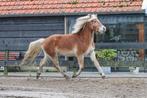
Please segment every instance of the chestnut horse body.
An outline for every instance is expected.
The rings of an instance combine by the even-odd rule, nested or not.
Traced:
[[[43,38],[36,41],[30,43],[29,47],[21,64],[21,65],[28,64],[28,62],[31,63],[33,62],[35,58],[42,49],[44,53],[44,58],[41,60],[37,74],[37,79],[38,79],[42,71],[42,67],[47,63],[49,59],[52,61],[56,69],[67,79],[69,78],[63,71],[59,65],[58,56],[58,55],[71,56],[75,56],[77,59],[79,65],[79,69],[77,73],[72,76],[73,77],[77,77],[81,72],[84,67],[84,56],[89,55],[90,55],[91,60],[95,63],[94,64],[101,74],[103,78],[105,75],[96,58],[95,55],[94,48],[95,50],[94,39],[94,34],[95,32],[99,32],[102,33],[106,31],[106,29],[104,25],[103,26],[99,20],[98,21],[97,15],[93,14],[89,14],[86,16],[84,16],[77,19],[75,24],[74,27],[74,31],[70,34],[63,35],[61,34],[55,34],[46,38]]]

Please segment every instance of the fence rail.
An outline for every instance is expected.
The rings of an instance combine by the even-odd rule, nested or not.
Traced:
[[[147,62],[146,58],[147,58],[145,54],[143,59],[139,59],[139,56],[137,56],[137,51],[141,49],[142,49],[146,50],[147,48],[147,43],[140,43],[134,42],[130,42],[128,43],[96,43],[96,50],[103,49],[116,49],[117,51],[117,58],[111,61],[105,60],[100,60],[100,64],[103,66],[121,67],[124,66],[132,66],[137,67],[135,66],[143,67],[145,71],[146,68],[147,70]],[[29,47],[26,45],[25,44],[22,48],[8,48],[13,45],[11,44],[12,45],[7,44],[9,43],[3,42],[3,46],[6,46],[2,48],[1,47],[0,51],[7,52],[13,52],[11,51],[21,53],[23,54],[21,55],[23,58],[24,52]],[[85,62],[86,71],[96,71],[96,70],[93,64],[88,57],[87,59],[86,57]],[[62,64],[65,65],[69,64],[71,66],[68,68],[72,69],[74,65],[75,66],[78,67],[78,63],[77,65],[75,58],[72,62],[71,60],[70,63],[64,64],[66,63]],[[4,63],[2,62],[1,64],[7,64],[5,65],[12,64],[13,62],[11,61],[12,63],[10,63],[9,59],[5,60],[4,59]],[[17,62],[21,62],[20,61],[19,57],[17,61],[16,59],[14,62],[14,64]],[[62,58],[61,63],[61,64],[66,61],[64,61]],[[124,60],[119,60],[119,58],[123,59]],[[37,58],[38,60],[42,58]],[[10,57],[6,57],[8,58]],[[24,47],[25,46],[25,49]]]
[[[147,43],[140,43],[134,42],[131,42],[127,43],[96,43],[96,49],[110,48],[113,49],[130,49],[128,48],[137,49],[147,49]]]

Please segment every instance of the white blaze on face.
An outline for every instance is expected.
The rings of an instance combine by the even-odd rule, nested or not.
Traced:
[[[98,19],[98,21],[100,25],[99,31],[102,35],[105,31],[106,33],[106,28]]]
[[[101,28],[100,26],[99,31],[101,34],[105,32],[106,31],[106,27],[103,25],[101,25]]]

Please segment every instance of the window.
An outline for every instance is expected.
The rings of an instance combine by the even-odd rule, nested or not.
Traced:
[[[106,30],[105,34],[101,35],[96,35],[96,42],[138,42],[139,40],[139,30],[137,26],[137,24],[133,23],[135,24],[125,24],[122,23],[118,24],[113,24],[105,25],[107,28],[107,32]]]
[[[71,33],[73,31],[73,27],[76,21],[76,17],[70,17],[68,20],[68,33]]]

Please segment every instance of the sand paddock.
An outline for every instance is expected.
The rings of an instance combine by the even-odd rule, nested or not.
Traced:
[[[147,98],[147,78],[109,78],[105,79],[97,78],[79,78],[68,80],[63,79],[65,78],[60,78],[42,77],[42,78],[38,80],[34,79],[34,77],[0,77],[0,98]]]

